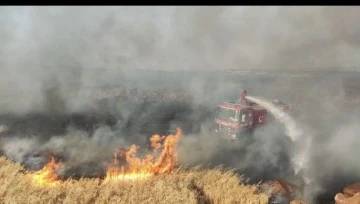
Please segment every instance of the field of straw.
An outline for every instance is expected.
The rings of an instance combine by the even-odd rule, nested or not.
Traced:
[[[195,169],[190,171],[180,170],[170,174],[157,176],[146,180],[103,183],[101,179],[91,179],[67,180],[55,186],[37,186],[32,180],[31,173],[26,171],[20,164],[12,162],[3,157],[0,157],[0,203],[87,203],[191,203],[230,203],[253,204],[264,204],[268,202],[268,197],[264,194],[254,194],[252,186],[248,186],[242,183],[240,178],[231,171],[223,171],[219,169],[207,170],[199,170]]]

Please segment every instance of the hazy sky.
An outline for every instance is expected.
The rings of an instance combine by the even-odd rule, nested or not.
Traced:
[[[44,55],[61,55],[65,58],[69,56],[84,69],[94,66],[116,67],[132,69],[136,68],[161,69],[253,69],[341,69],[359,66],[360,60],[357,56],[358,50],[360,28],[357,23],[360,16],[359,7],[282,7],[273,6],[263,7],[190,7],[140,6],[138,7],[3,7],[0,11],[0,21],[2,25],[2,61],[7,62],[5,68],[10,68],[10,65],[17,66],[23,61],[27,60],[26,65],[40,67],[35,65],[46,60]],[[59,63],[52,58],[53,64]]]
[[[280,70],[359,69],[360,61],[358,54],[360,50],[359,43],[360,29],[358,25],[360,10],[356,7],[213,7],[163,7],[159,6],[125,7],[77,7],[0,7],[0,43],[0,97],[12,101],[16,98],[27,99],[18,101],[27,104],[37,103],[42,96],[44,89],[53,86],[59,87],[66,92],[84,84],[98,86],[105,83],[119,82],[121,76],[126,76],[126,70],[142,69],[185,70],[243,69]],[[119,70],[119,77],[99,77],[98,68],[105,69]],[[147,77],[145,74],[137,76],[140,80]],[[26,109],[33,106],[17,105]]]

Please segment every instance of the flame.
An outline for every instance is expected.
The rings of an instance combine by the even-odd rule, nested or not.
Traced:
[[[119,150],[115,152],[113,160],[111,166],[107,169],[106,177],[104,181],[115,180],[136,180],[148,178],[152,176],[165,173],[170,172],[174,170],[177,159],[175,149],[178,142],[182,134],[182,130],[178,127],[175,135],[162,136],[158,135],[153,135],[150,139],[153,150],[154,150],[152,155],[146,155],[144,159],[136,158],[136,154],[138,147],[133,144],[128,151],[123,150]],[[124,157],[127,163],[127,168],[124,166],[120,166],[118,160],[119,156]],[[156,160],[155,155],[159,149],[163,148],[160,155]],[[160,143],[163,141],[163,144]]]
[[[56,163],[54,157],[51,157],[51,159],[49,163],[45,165],[42,169],[36,172],[32,175],[32,178],[34,182],[41,186],[46,185],[56,185],[59,181],[58,182],[58,177],[56,172],[62,168],[63,168],[63,164],[61,163]]]

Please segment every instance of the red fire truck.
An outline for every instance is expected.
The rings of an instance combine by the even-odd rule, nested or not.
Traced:
[[[274,120],[271,114],[263,107],[253,102],[246,99],[247,94],[246,89],[241,95],[240,99],[235,102],[225,102],[219,105],[217,108],[215,119],[216,126],[215,131],[217,134],[223,137],[233,139],[248,139],[248,135],[252,133],[255,128],[262,126]],[[280,106],[283,110],[287,111],[291,109],[290,105],[288,105],[279,100],[274,100],[272,101],[276,106]]]

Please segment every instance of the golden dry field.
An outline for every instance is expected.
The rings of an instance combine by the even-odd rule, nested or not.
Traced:
[[[98,179],[91,179],[69,180],[63,181],[55,185],[50,185],[40,186],[33,182],[31,172],[27,172],[20,164],[12,162],[4,157],[0,157],[0,177],[1,181],[0,190],[0,203],[87,203],[190,203],[225,203],[264,204],[268,202],[268,197],[264,194],[253,194],[253,186],[242,184],[242,179],[231,171],[224,171],[220,169],[204,170],[195,169],[188,171],[182,170],[178,170],[169,174],[165,174],[153,177],[146,180],[126,181],[116,181],[105,183]]]

